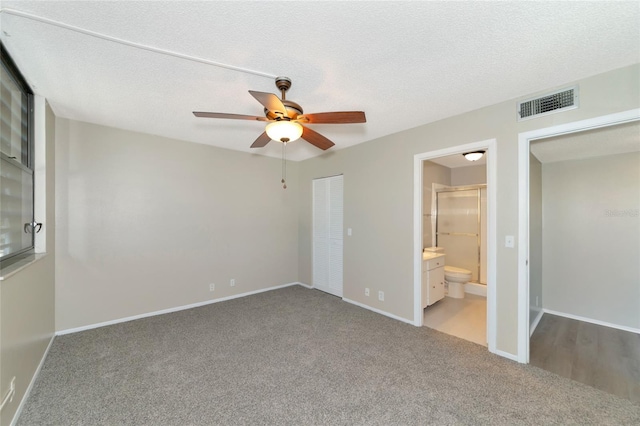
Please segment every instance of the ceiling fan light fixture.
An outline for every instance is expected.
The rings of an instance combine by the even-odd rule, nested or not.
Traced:
[[[469,161],[476,161],[482,158],[485,152],[486,151],[476,151],[472,152],[464,153],[463,156]]]
[[[303,132],[303,127],[299,123],[285,120],[277,121],[271,123],[266,126],[266,133],[271,139],[271,140],[283,142],[292,142],[300,138]]]

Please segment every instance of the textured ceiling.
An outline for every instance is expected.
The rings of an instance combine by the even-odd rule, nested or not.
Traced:
[[[251,90],[276,92],[273,78],[169,56],[109,41],[16,14],[20,12],[134,43],[272,75],[286,75],[294,81],[287,97],[302,105],[307,113],[341,110],[365,110],[367,124],[309,126],[333,140],[339,149],[488,105],[526,95],[640,61],[640,7],[638,2],[206,2],[59,2],[1,1],[1,39],[35,91],[48,99],[57,116],[270,156],[280,156],[280,145],[274,142],[261,149],[249,150],[249,146],[263,130],[263,122],[204,119],[192,116],[194,110],[260,115],[263,109],[246,91]],[[297,142],[289,146],[289,157],[300,161],[323,153],[307,143]]]

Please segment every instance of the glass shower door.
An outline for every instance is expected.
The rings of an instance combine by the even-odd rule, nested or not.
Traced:
[[[443,247],[446,255],[445,260],[446,265],[467,269],[472,272],[472,281],[479,282],[479,258],[480,254],[479,245],[479,234],[480,222],[478,189],[471,189],[467,190],[456,190],[437,193],[437,246]]]

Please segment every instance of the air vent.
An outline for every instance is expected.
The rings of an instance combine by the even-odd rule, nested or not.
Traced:
[[[524,101],[518,104],[518,112],[519,116],[518,121],[532,118],[572,109],[578,108],[578,98],[577,93],[579,87],[576,86],[566,89],[536,98]]]

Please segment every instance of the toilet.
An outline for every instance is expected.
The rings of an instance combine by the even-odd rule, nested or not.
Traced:
[[[448,289],[448,296],[454,298],[464,298],[465,292],[465,285],[471,280],[472,276],[471,271],[465,269],[447,265],[445,264],[444,270],[445,284]],[[444,248],[440,247],[429,247],[424,249],[424,251],[444,253]]]
[[[444,270],[445,278],[445,284],[448,288],[448,296],[454,298],[464,298],[465,292],[465,285],[471,280],[472,276],[471,271],[465,269],[452,266],[445,266]]]

